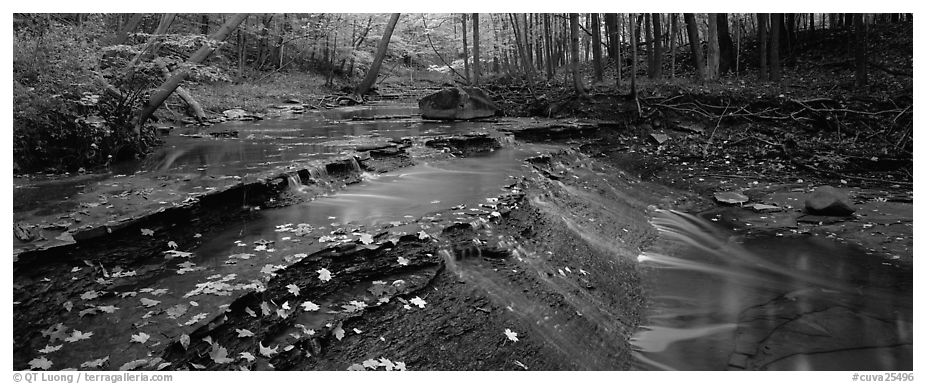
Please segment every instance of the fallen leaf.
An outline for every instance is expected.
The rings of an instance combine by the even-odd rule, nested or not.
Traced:
[[[85,333],[78,330],[74,330],[70,336],[63,340],[72,343],[82,340],[85,340],[90,338],[93,334],[93,332],[87,332]]]
[[[305,302],[300,305],[303,307],[304,311],[317,311],[321,308],[319,306],[309,301]]]
[[[360,242],[365,245],[369,245],[369,244],[373,243],[373,236],[369,234],[365,233],[361,234],[360,235]]]
[[[133,370],[146,365],[149,361],[150,360],[144,359],[139,359],[137,360],[133,360],[126,363],[119,367],[119,371],[124,371]]]
[[[519,340],[517,336],[518,335],[517,333],[512,331],[509,329],[505,329],[504,333],[508,339],[514,342],[516,342]]]
[[[289,318],[288,317],[289,315],[290,314],[283,309],[278,309],[276,312],[279,317],[283,319]]]
[[[203,340],[203,341],[210,345],[213,345],[214,343],[211,336],[207,336],[201,339]]]
[[[357,334],[362,334],[362,331],[361,330],[357,328],[353,328],[352,330]]]
[[[178,304],[171,307],[166,310],[166,314],[168,318],[173,319],[177,319],[183,316],[188,311],[189,307],[183,304]]]
[[[278,353],[278,350],[279,346],[272,348],[272,349],[268,347],[263,346],[262,342],[259,342],[259,353],[263,356],[270,358],[273,355]]]
[[[419,230],[418,235],[419,240],[425,240],[430,238],[430,235],[424,231],[420,231]]]
[[[144,228],[141,229],[141,234],[144,236],[152,236],[154,235],[154,231],[150,229]]]
[[[271,311],[269,306],[266,301],[265,301],[261,303],[260,307],[263,316],[267,316],[271,314]]]
[[[96,298],[100,296],[100,292],[96,291],[88,291],[84,293],[79,297],[83,300],[91,300]]]
[[[180,337],[180,342],[181,346],[185,349],[187,349],[190,343],[190,336],[187,334],[182,334]]]
[[[332,331],[337,340],[342,340],[345,334],[345,332],[341,326],[340,324]]]
[[[420,308],[424,308],[426,303],[424,300],[417,296],[416,297],[408,301],[412,304],[416,305]]]
[[[157,305],[161,303],[161,301],[145,298],[141,298],[140,301],[142,305],[149,308]]]
[[[83,368],[101,368],[105,363],[109,361],[109,356],[106,356],[100,359],[92,360],[81,363],[80,367]]]
[[[714,195],[715,199],[719,202],[729,204],[738,204],[747,202],[749,199],[748,197],[742,194],[735,192],[715,192]]]
[[[55,346],[53,346],[47,345],[43,348],[38,351],[39,353],[46,354],[54,352],[60,350],[63,346],[63,344]]]
[[[330,280],[331,280],[331,276],[332,276],[330,271],[324,268],[317,270],[319,280],[326,282]]]
[[[226,348],[215,344],[209,354],[210,358],[217,364],[225,364],[233,362],[234,360],[228,357],[228,352]]]
[[[79,313],[79,317],[83,317],[87,315],[95,315],[97,312],[97,308],[93,307],[95,308],[90,308],[82,310]]]
[[[62,305],[67,312],[69,312],[71,311],[73,307],[73,303],[70,301],[68,301],[64,303]]]
[[[399,265],[406,266],[408,265],[410,260],[404,257],[399,256],[397,260]]]
[[[365,369],[363,365],[355,363],[348,367],[347,371],[365,371]]]
[[[290,310],[292,309],[288,303],[288,301],[285,301],[281,307],[284,310]]]
[[[245,312],[252,317],[257,317],[257,315],[251,308],[247,307],[245,307]]]
[[[131,342],[134,342],[143,344],[147,342],[150,337],[151,336],[143,332],[139,332],[141,333],[133,335],[131,337]]]
[[[114,311],[119,309],[120,308],[113,305],[110,305],[106,306],[99,306],[95,308],[105,313],[111,313],[109,314],[116,312]]]
[[[379,361],[379,366],[385,367],[386,371],[393,371],[395,368],[395,364],[391,361],[389,359],[383,358],[381,357]]]
[[[239,354],[240,358],[247,360],[249,362],[253,362],[256,358],[254,355],[249,352],[242,352]]]
[[[379,366],[379,362],[375,359],[368,359],[363,362],[363,367],[376,370],[375,369]]]
[[[286,286],[289,292],[295,296],[299,296],[300,290],[300,288],[294,284],[290,284]]]
[[[238,336],[236,337],[241,338],[250,337],[254,336],[254,333],[249,330],[238,328],[240,329],[236,329]]]
[[[190,364],[193,368],[201,370],[207,369],[206,368],[205,366],[200,364],[194,363],[191,362]]]
[[[396,370],[402,371],[406,371],[406,364],[403,362],[395,361],[397,362],[394,362]]]
[[[41,357],[33,359],[28,363],[31,369],[37,369],[48,370],[54,364],[44,356]]]

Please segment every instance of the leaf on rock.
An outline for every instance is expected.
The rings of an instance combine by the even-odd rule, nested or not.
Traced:
[[[749,201],[748,197],[742,194],[735,192],[714,192],[714,198],[719,202],[729,204],[740,204]]]
[[[408,265],[410,260],[404,257],[400,256],[399,256],[397,260],[399,265],[406,266]]]
[[[120,308],[113,305],[110,305],[106,306],[99,306],[95,308],[105,313],[113,313]]]
[[[508,339],[514,342],[516,342],[519,340],[517,336],[518,335],[517,333],[512,331],[509,329],[505,329],[504,333]]]
[[[190,343],[190,336],[187,334],[182,334],[180,337],[180,342],[181,346],[185,349],[187,349]]]
[[[63,344],[55,346],[53,346],[47,345],[43,348],[38,351],[39,353],[46,354],[54,352],[60,350],[63,346]]]
[[[171,307],[166,310],[166,314],[168,318],[173,319],[177,319],[183,316],[188,311],[189,307],[183,304],[178,304]]]
[[[325,268],[320,268],[322,269],[317,270],[319,280],[323,281],[324,282],[330,281],[332,276],[331,272]]]
[[[70,301],[68,301],[62,304],[63,308],[68,312],[70,312],[71,311],[73,307],[73,303]]]
[[[194,316],[188,321],[183,324],[187,326],[195,324],[206,318],[209,315],[206,313],[201,313]]]
[[[139,332],[141,333],[133,335],[131,337],[131,342],[139,343],[143,344],[147,342],[150,337],[151,336],[143,332]]]
[[[279,346],[277,346],[271,349],[271,348],[263,346],[262,342],[259,342],[259,354],[268,358],[272,357],[273,355],[278,353],[278,350]]]
[[[93,334],[93,332],[87,332],[85,333],[78,330],[74,330],[70,336],[63,340],[70,343],[78,342],[77,341],[89,339]]]
[[[254,335],[253,331],[238,328],[236,331],[238,335],[237,336],[238,338],[253,337]]]
[[[247,360],[249,362],[253,362],[256,358],[254,355],[249,352],[242,352],[239,354],[240,358]]]
[[[419,307],[420,308],[424,308],[426,304],[426,301],[417,296],[409,301],[410,303]]]
[[[150,229],[144,228],[142,228],[141,231],[141,235],[146,236],[152,236],[154,235],[154,231]]]
[[[92,360],[81,363],[80,367],[83,368],[100,368],[106,363],[109,361],[109,356],[106,356],[100,359]]]
[[[257,314],[251,308],[247,307],[245,307],[245,312],[252,317],[257,317]]]
[[[119,371],[125,371],[134,370],[141,367],[145,366],[150,361],[147,359],[139,359],[137,360],[133,360],[126,363],[119,367]]]
[[[42,356],[41,357],[33,359],[28,363],[31,369],[37,369],[48,370],[53,365],[52,361],[48,360],[46,357]]]
[[[345,332],[339,323],[338,326],[332,331],[337,340],[342,340],[345,335]]]
[[[355,363],[348,367],[347,371],[365,371],[365,369],[363,365]]]
[[[263,316],[267,316],[271,314],[272,313],[268,304],[266,301],[263,301],[260,306],[261,311]]]
[[[379,362],[375,359],[368,359],[363,362],[363,367],[374,370],[379,366]]]
[[[290,284],[286,286],[286,287],[289,292],[295,296],[299,296],[300,292],[300,288],[294,284]]]
[[[359,239],[362,244],[367,245],[373,243],[373,236],[369,234],[365,233],[361,234]]]
[[[284,310],[290,310],[292,309],[288,303],[288,301],[285,301],[281,307]]]
[[[418,234],[418,239],[421,240],[426,240],[430,238],[430,235],[424,231],[419,231]]]
[[[304,311],[317,311],[321,308],[316,304],[312,302],[308,301],[301,304],[302,308],[303,306]]]
[[[168,245],[168,247],[172,249],[176,249],[178,248],[178,244],[177,243],[173,241],[169,241],[167,245]]]
[[[100,292],[96,291],[88,291],[84,293],[79,297],[83,300],[91,300],[99,297],[100,296]]]

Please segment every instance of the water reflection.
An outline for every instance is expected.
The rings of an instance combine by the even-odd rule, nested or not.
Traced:
[[[640,256],[639,260],[645,265],[651,304],[646,327],[635,334],[632,343],[636,348],[638,369],[721,370],[730,369],[787,370],[805,369],[824,370],[893,370],[912,369],[912,272],[881,264],[880,258],[826,239],[765,236],[747,239],[736,239],[697,217],[673,211],[657,211],[651,221],[665,241],[654,250]]]

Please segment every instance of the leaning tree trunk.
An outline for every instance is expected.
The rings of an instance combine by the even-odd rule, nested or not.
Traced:
[[[362,95],[369,91],[376,80],[390,40],[400,15],[400,13],[393,13],[388,23],[381,39],[378,45],[374,60],[369,70],[362,81],[355,90],[353,95],[355,99],[362,100]]]
[[[581,74],[579,70],[579,30],[578,13],[570,13],[569,16],[570,28],[571,64],[573,75],[574,85],[576,93],[581,97],[587,97],[587,94],[581,78]]]
[[[178,86],[175,91],[180,98],[186,103],[199,123],[203,123],[206,117],[201,105],[182,87]],[[154,60],[159,67],[165,81],[170,80],[171,73],[166,64],[159,59]]]
[[[155,93],[150,97],[148,102],[141,110],[137,116],[133,125],[134,133],[139,136],[143,125],[173,92],[180,86],[181,82],[189,76],[189,70],[186,68],[181,68],[155,91]],[[248,17],[248,13],[240,13],[233,16],[220,28],[209,39],[220,43]],[[214,51],[216,47],[211,45],[204,45],[189,58],[186,63],[188,65],[194,65],[199,64]]]
[[[698,33],[698,29],[694,15],[691,13],[685,13],[684,16],[687,27],[687,31],[689,40],[689,44],[691,48],[691,57],[696,70],[696,75],[699,80],[705,79],[705,68],[702,55]]]

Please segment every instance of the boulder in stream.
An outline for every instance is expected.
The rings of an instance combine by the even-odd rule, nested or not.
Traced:
[[[419,107],[422,117],[426,119],[455,120],[466,120],[479,118],[492,117],[499,108],[479,87],[457,87],[453,88],[447,88],[419,99]]]
[[[808,213],[813,215],[828,216],[850,216],[855,210],[846,193],[831,186],[822,186],[817,188],[805,201],[805,208]]]

